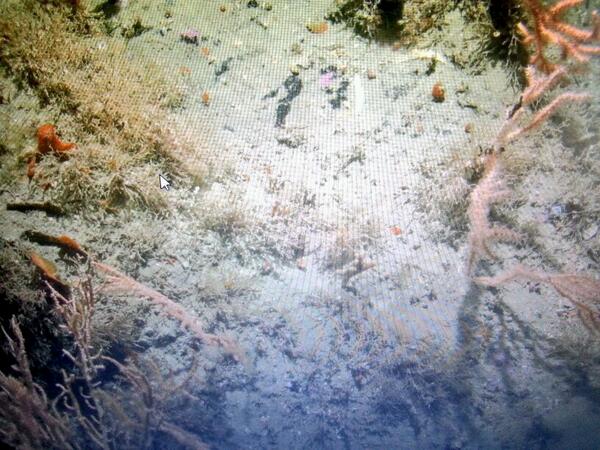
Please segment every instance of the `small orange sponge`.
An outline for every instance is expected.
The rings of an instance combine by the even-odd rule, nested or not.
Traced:
[[[439,82],[435,84],[434,85],[432,89],[432,97],[434,101],[439,103],[444,102],[445,98],[445,91],[443,85]]]
[[[75,147],[75,143],[65,143],[60,140],[56,133],[56,126],[49,124],[44,124],[38,128],[37,132],[38,148],[37,150],[40,155],[46,154],[50,152],[60,153],[68,151]]]

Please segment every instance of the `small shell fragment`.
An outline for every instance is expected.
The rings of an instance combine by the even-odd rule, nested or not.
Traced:
[[[327,22],[311,22],[306,25],[307,29],[312,33],[316,34],[320,34],[324,33],[328,31],[328,26]]]

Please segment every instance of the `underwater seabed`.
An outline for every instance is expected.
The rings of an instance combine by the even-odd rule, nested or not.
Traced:
[[[63,448],[76,441],[81,448],[104,448],[329,449],[600,449],[600,342],[594,309],[589,317],[559,289],[565,283],[597,287],[600,259],[598,61],[573,85],[592,99],[559,109],[539,129],[505,146],[500,156],[502,182],[485,157],[522,90],[512,67],[482,49],[480,27],[462,9],[437,5],[434,24],[415,28],[408,42],[381,39],[336,20],[326,20],[332,1],[185,1],[71,2],[26,0],[27,13],[12,0],[0,7],[0,34],[6,39],[0,52],[0,204],[0,276],[3,400],[13,405],[0,418],[3,442],[23,445],[15,430],[38,430],[30,448]],[[518,238],[480,244],[472,236],[474,191],[487,183],[502,193],[481,220],[510,229]],[[28,389],[21,354],[27,354],[33,380],[50,400],[61,398],[52,409]],[[18,413],[26,397],[37,414],[35,427]],[[494,277],[521,265],[536,268],[501,281]],[[551,277],[543,272],[584,274],[587,281]],[[9,321],[17,317],[23,340]],[[61,370],[75,374],[70,385]]]

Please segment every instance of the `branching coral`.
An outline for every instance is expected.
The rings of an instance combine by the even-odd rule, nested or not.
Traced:
[[[49,396],[48,389],[38,383],[31,368],[21,328],[14,316],[10,322],[10,333],[3,330],[8,354],[15,362],[9,374],[0,370],[0,440],[11,448],[52,448],[69,449],[92,448],[104,449],[123,448],[153,448],[157,446],[156,437],[161,434],[161,444],[165,446],[163,434],[187,448],[202,449],[208,448],[198,437],[173,423],[171,415],[167,413],[167,405],[181,394],[186,394],[188,401],[192,397],[186,389],[196,372],[194,364],[186,378],[176,383],[171,372],[164,376],[155,364],[147,371],[129,361],[124,363],[105,356],[93,346],[93,332],[92,319],[97,305],[89,274],[80,284],[76,298],[65,297],[47,284],[56,302],[55,310],[62,322],[62,331],[69,335],[74,345],[68,349],[63,347],[63,355],[72,362],[71,367],[62,369],[62,380],[57,385],[59,395]],[[105,387],[107,363],[117,368],[128,389],[114,385],[109,388]]]
[[[586,275],[561,273],[554,274],[537,271],[521,265],[517,265],[503,273],[494,277],[476,277],[474,281],[481,285],[488,286],[497,287],[516,279],[524,279],[544,283],[550,285],[562,296],[569,300],[577,309],[578,314],[584,325],[590,330],[600,334],[600,281]]]
[[[16,362],[15,367],[16,377],[0,372],[0,400],[3,406],[0,410],[0,436],[4,444],[11,444],[16,448],[59,448],[70,449],[75,447],[71,443],[73,431],[66,420],[52,408],[43,388],[34,381],[29,362],[25,349],[25,341],[17,321],[14,317],[10,322],[12,338],[4,329],[3,332],[10,351]]]
[[[110,292],[130,294],[146,298],[163,310],[165,314],[178,320],[182,325],[188,329],[199,339],[205,344],[215,346],[220,346],[237,360],[241,360],[243,357],[241,350],[233,341],[225,337],[205,332],[196,318],[181,306],[161,293],[142,284],[122,273],[110,266],[99,262],[93,262],[94,267],[106,275],[106,283],[103,289]]]
[[[504,184],[499,161],[495,154],[491,154],[486,158],[484,176],[471,193],[469,206],[467,212],[471,227],[468,237],[468,244],[469,252],[467,265],[468,271],[471,271],[478,260],[485,256],[496,259],[489,245],[495,241],[515,241],[519,239],[519,234],[503,226],[495,226],[490,223],[489,216],[492,204],[508,197],[509,193]]]
[[[560,79],[566,75],[566,69],[562,67],[555,69],[550,75],[539,75],[532,65],[526,71],[528,86],[523,92],[520,102],[517,106],[511,113],[496,137],[493,146],[494,151],[498,152],[505,145],[532,130],[538,127],[543,123],[563,105],[569,103],[583,102],[589,100],[590,96],[584,93],[565,92],[561,94],[554,99],[547,105],[535,113],[530,119],[528,124],[520,126],[519,122],[526,115],[527,111],[526,106],[530,105],[537,100],[558,83]]]
[[[593,15],[594,30],[580,30],[559,20],[560,15],[567,9],[580,3],[581,1],[563,0],[546,10],[537,0],[525,0],[535,23],[535,31],[532,35],[524,25],[520,25],[526,43],[535,47],[526,71],[527,86],[522,93],[519,101],[511,110],[493,142],[491,150],[492,154],[487,158],[485,175],[472,192],[468,212],[471,228],[469,236],[468,268],[470,272],[479,258],[484,255],[492,256],[488,246],[491,240],[513,240],[517,238],[515,233],[503,227],[491,227],[488,218],[491,203],[508,196],[501,178],[497,158],[506,145],[544,123],[558,108],[567,103],[580,102],[590,99],[587,93],[563,92],[538,111],[523,125],[530,106],[556,87],[572,70],[568,65],[568,61],[572,59],[579,63],[587,61],[587,55],[600,52],[600,48],[587,45],[598,38],[600,23],[597,13]],[[563,50],[563,64],[550,64],[544,55],[544,51],[549,44],[558,44]]]
[[[521,96],[519,103],[510,112],[494,143],[495,151],[529,131],[538,127],[546,120],[561,106],[568,103],[581,102],[590,99],[587,94],[568,92],[562,93],[541,109],[530,119],[528,125],[518,126],[528,107],[541,98],[575,70],[574,66],[587,63],[591,55],[600,55],[600,46],[591,45],[591,43],[600,40],[600,15],[596,12],[592,13],[592,29],[587,30],[574,27],[565,22],[561,18],[565,11],[582,3],[584,0],[562,0],[547,9],[537,0],[523,0],[530,13],[534,24],[532,33],[522,22],[517,26],[523,37],[523,44],[532,48],[529,64],[525,72],[527,85]],[[552,62],[546,54],[550,46],[558,46],[561,51],[560,62]]]
[[[592,14],[592,29],[588,30],[576,28],[563,21],[561,17],[568,9],[581,4],[583,0],[562,0],[549,7],[544,7],[539,0],[524,0],[524,4],[530,12],[534,26],[532,32],[523,24],[518,25],[525,44],[533,49],[526,72],[527,85],[521,95],[519,102],[513,107],[495,139],[486,163],[486,173],[471,194],[468,212],[471,227],[468,245],[468,268],[470,272],[481,255],[493,256],[488,247],[492,240],[511,240],[517,238],[516,233],[503,227],[490,226],[489,218],[490,204],[508,195],[500,174],[497,158],[506,145],[544,123],[558,108],[567,103],[582,102],[591,98],[587,93],[563,92],[535,113],[522,125],[529,107],[549,93],[562,81],[574,72],[577,67],[588,62],[591,55],[600,55],[600,47],[591,45],[593,41],[600,40],[600,17],[597,12]],[[478,277],[473,280],[480,284],[490,286],[497,286],[516,278],[524,278],[549,284],[561,295],[574,304],[584,325],[592,330],[600,332],[600,319],[598,313],[600,282],[588,276],[571,274],[551,274],[537,271],[518,265],[495,277]],[[554,62],[545,54],[551,45],[561,49],[560,60]]]
[[[529,106],[539,100],[556,86],[575,69],[571,63],[583,64],[588,62],[591,55],[600,55],[600,46],[589,45],[593,42],[600,40],[600,16],[595,11],[592,15],[593,28],[589,30],[581,29],[572,26],[560,19],[565,10],[581,4],[583,0],[563,0],[548,9],[544,8],[538,0],[524,0],[533,18],[534,28],[533,34],[522,22],[518,25],[524,44],[532,48],[529,64],[525,72],[527,85],[521,96],[519,103],[512,110],[494,142],[494,150],[497,151],[503,146],[529,131],[538,127],[546,120],[561,106],[568,103],[581,102],[590,99],[587,94],[568,92],[562,93],[541,109],[530,119],[528,125],[518,126]],[[560,63],[551,62],[545,53],[550,45],[560,46],[561,52]]]
[[[544,54],[545,50],[551,45],[557,45],[561,50],[563,59],[569,58],[578,63],[587,63],[591,55],[600,55],[600,46],[589,46],[589,42],[600,40],[600,15],[596,12],[592,12],[592,20],[593,28],[589,30],[581,29],[570,25],[562,20],[563,14],[569,9],[582,4],[585,0],[562,0],[549,7],[544,7],[539,0],[523,0],[524,4],[530,12],[534,24],[532,32],[522,23],[517,26],[523,37],[523,44],[532,46],[534,50],[530,60],[531,65],[546,73],[552,73],[556,68],[556,64],[552,63]]]

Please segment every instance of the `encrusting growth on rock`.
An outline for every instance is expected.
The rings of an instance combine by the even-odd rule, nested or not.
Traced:
[[[76,240],[66,235],[54,236],[32,230],[26,230],[22,236],[33,242],[35,242],[41,245],[49,245],[58,247],[65,253],[73,255],[78,255],[87,259],[88,254],[87,253]]]
[[[49,284],[64,296],[69,297],[70,295],[70,287],[66,283],[62,281],[58,275],[58,271],[55,265],[50,261],[35,252],[31,252],[29,256],[31,261],[38,271],[40,276],[40,280]]]
[[[65,210],[61,207],[53,203],[49,202],[12,202],[6,204],[6,209],[10,211],[28,212],[31,211],[42,211],[49,215],[54,216],[61,216],[65,214]]]

